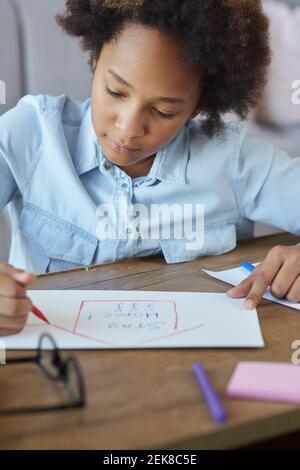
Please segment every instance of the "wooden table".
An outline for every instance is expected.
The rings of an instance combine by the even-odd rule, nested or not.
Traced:
[[[291,345],[295,339],[300,339],[300,315],[294,310],[264,300],[258,311],[266,347],[262,349],[200,349],[182,350],[178,349],[146,350],[103,350],[75,352],[83,368],[87,392],[88,405],[81,409],[26,416],[1,417],[0,434],[0,449],[140,449],[170,448],[177,449],[212,449],[235,448],[283,435],[300,429],[300,406],[228,399],[223,394],[237,361],[244,360],[290,361],[292,352]],[[168,265],[159,257],[130,260],[108,265],[97,266],[86,272],[81,270],[42,276],[37,279],[34,289],[138,289],[142,290],[226,292],[229,286],[208,276],[200,269],[220,269],[237,266],[244,256],[251,262],[260,261],[272,246],[279,244],[295,244],[299,239],[287,233],[239,243],[237,250],[221,256],[203,258],[192,262]],[[223,399],[230,418],[226,424],[216,424],[211,418],[205,405],[191,370],[194,361],[201,361],[207,370],[213,383]],[[15,380],[13,368],[9,367],[5,370],[6,377]],[[16,356],[17,352],[9,351],[8,357]],[[30,385],[35,390],[34,377]]]

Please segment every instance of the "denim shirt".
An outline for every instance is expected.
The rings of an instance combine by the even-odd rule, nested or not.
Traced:
[[[23,97],[15,108],[0,117],[0,212],[8,204],[12,227],[12,239],[10,264],[39,274],[78,266],[113,262],[120,259],[163,254],[167,263],[183,262],[207,255],[218,255],[234,249],[238,239],[253,237],[253,221],[265,222],[300,236],[300,158],[290,158],[284,151],[277,150],[268,141],[248,135],[246,125],[237,122],[227,123],[223,134],[209,137],[202,131],[202,121],[191,120],[167,146],[158,152],[148,176],[132,179],[121,169],[108,161],[102,151],[92,125],[90,98],[84,102],[73,101],[64,95],[57,97],[42,95]],[[182,210],[183,223],[189,217],[190,232],[175,233],[172,213],[159,212],[157,231],[145,237],[139,233],[139,225],[133,216],[132,208],[136,206],[150,211],[154,206],[160,210],[163,205],[167,208],[190,208],[186,212]],[[109,236],[104,236],[104,224],[100,230],[98,224],[106,218],[109,222],[106,228]],[[162,236],[162,226],[168,222],[172,230]],[[191,245],[191,233],[198,237],[198,242]],[[197,214],[202,219],[199,225],[195,222]],[[114,216],[108,209],[115,208]]]

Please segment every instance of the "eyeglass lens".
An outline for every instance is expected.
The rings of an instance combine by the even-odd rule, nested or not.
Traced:
[[[49,336],[45,334],[41,337],[39,345],[39,363],[40,367],[42,367],[44,371],[50,378],[56,379],[60,376],[59,361],[60,363],[57,347],[53,339]]]
[[[66,386],[70,395],[71,399],[74,401],[78,401],[82,400],[82,393],[80,379],[80,373],[78,369],[78,365],[75,359],[70,357],[66,360],[65,367],[65,378]]]

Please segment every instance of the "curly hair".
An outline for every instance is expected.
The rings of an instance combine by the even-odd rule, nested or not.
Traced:
[[[223,129],[222,114],[233,111],[241,120],[246,118],[251,108],[255,106],[261,96],[266,81],[267,71],[271,56],[269,42],[269,22],[262,9],[261,0],[149,0],[139,1],[133,6],[126,8],[126,1],[90,0],[67,0],[65,12],[56,16],[56,20],[66,33],[81,38],[82,49],[90,52],[90,65],[99,58],[103,44],[118,36],[126,24],[131,23],[139,24],[158,29],[165,35],[178,39],[181,45],[183,58],[189,65],[202,68],[204,72],[202,86],[202,104],[201,111],[205,117],[204,129],[211,135]]]

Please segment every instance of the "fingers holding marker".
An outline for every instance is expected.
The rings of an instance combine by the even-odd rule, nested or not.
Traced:
[[[25,325],[29,312],[32,310],[33,306],[26,294],[26,289],[35,279],[35,275],[15,268],[8,264],[0,264],[0,335],[13,334],[22,330]]]

